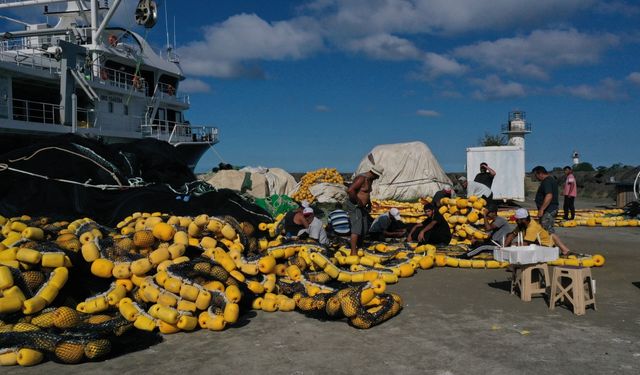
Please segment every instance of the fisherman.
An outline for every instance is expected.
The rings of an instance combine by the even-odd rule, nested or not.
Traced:
[[[489,167],[485,161],[480,164],[480,172],[475,176],[474,181],[482,184],[486,186],[491,189],[494,178],[496,174],[495,170]]]
[[[483,209],[484,222],[483,227],[486,232],[490,233],[490,237],[482,242],[477,242],[472,245],[472,249],[467,253],[462,255],[461,258],[470,258],[484,251],[493,251],[500,243],[500,245],[504,244],[507,236],[513,229],[505,218],[498,216],[498,208],[496,204],[491,204]]]
[[[376,241],[384,241],[385,238],[398,238],[406,236],[406,229],[405,227],[398,209],[394,207],[374,220],[369,229],[369,238]]]
[[[299,208],[299,209],[290,211],[285,215],[284,224],[285,233],[287,237],[296,237],[303,238],[307,236],[312,239],[317,241],[321,244],[325,245],[329,243],[327,235],[321,220],[315,217],[314,210],[310,207]]]
[[[287,212],[284,218],[284,232],[287,237],[292,237],[301,235],[309,226],[311,224],[313,211],[313,209],[310,213],[307,209],[311,208],[298,208],[298,209]],[[307,210],[305,215],[305,210]]]
[[[379,166],[373,165],[368,172],[358,175],[351,184],[347,191],[349,199],[345,203],[345,208],[349,215],[351,227],[351,236],[350,241],[351,255],[357,255],[357,251],[358,245],[362,243],[363,238],[367,234],[370,224],[369,212],[371,207],[370,194],[372,190],[372,183],[381,176],[383,172],[383,167]]]
[[[530,217],[529,211],[523,208],[520,208],[516,210],[514,217],[516,222],[516,229],[512,232],[508,234],[505,240],[505,246],[510,246],[515,238],[522,233],[523,245],[537,244],[543,246],[552,247],[554,246],[554,242],[551,236],[543,227]]]
[[[540,183],[535,197],[535,201],[538,211],[537,217],[541,225],[551,236],[555,244],[560,248],[562,255],[567,255],[571,252],[561,240],[555,232],[554,227],[555,218],[558,212],[559,204],[558,198],[559,194],[557,180],[547,172],[546,167],[540,166],[535,166],[532,171],[535,177]]]
[[[447,186],[441,190],[437,191],[434,195],[432,199],[432,202],[436,208],[438,208],[442,206],[442,198],[451,198],[452,196],[452,189],[448,186]]]
[[[426,203],[423,208],[426,218],[424,221],[413,226],[406,239],[408,242],[412,241],[421,244],[441,244],[448,245],[451,240],[452,235],[447,222],[432,203]]]
[[[564,185],[563,194],[564,198],[563,202],[564,220],[571,220],[575,219],[575,199],[577,195],[577,189],[576,180],[571,167],[566,165],[563,169],[566,177]]]
[[[465,189],[467,197],[473,196],[480,197],[484,198],[487,202],[491,202],[493,198],[493,194],[490,188],[483,184],[475,181],[469,181],[463,176],[459,176],[458,180],[461,186]]]

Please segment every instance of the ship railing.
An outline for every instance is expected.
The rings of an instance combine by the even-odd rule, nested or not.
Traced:
[[[171,144],[199,143],[206,143],[213,144],[218,142],[218,128],[207,126],[196,126],[188,124],[169,121],[163,121],[153,124],[146,124],[141,126],[141,132],[144,137],[150,137],[166,141]]]
[[[56,104],[18,99],[13,98],[12,115],[13,120],[36,123],[58,125],[62,126],[61,121],[60,114],[64,107]],[[83,108],[77,108],[77,115],[78,127],[85,128],[96,127],[96,118],[94,110]]]
[[[26,43],[20,40],[7,40],[0,42],[0,61],[14,64],[18,66],[41,70],[49,71],[51,73],[59,73],[61,70],[61,62],[52,57],[46,56],[41,49],[31,48],[30,43]]]
[[[19,121],[32,122],[46,124],[60,125],[60,111],[63,107],[55,104],[17,99],[14,98],[12,110],[14,120]]]
[[[189,95],[179,94],[176,92],[176,88],[172,85],[164,83],[157,83],[157,90],[156,94],[161,98],[171,98],[177,101],[189,105],[190,103]]]
[[[138,75],[132,74],[122,71],[101,66],[98,66],[95,70],[97,75],[92,75],[94,81],[96,81],[115,87],[126,90],[133,90],[142,93],[147,93],[147,83],[145,79]]]

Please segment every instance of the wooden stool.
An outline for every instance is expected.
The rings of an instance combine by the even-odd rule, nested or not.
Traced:
[[[515,289],[518,288],[520,295],[522,301],[531,301],[532,295],[535,294],[545,294],[549,278],[549,271],[546,263],[540,263],[534,264],[515,265],[513,272],[511,287],[511,294],[515,294]],[[532,274],[534,270],[538,272],[538,277],[534,282],[533,279]]]
[[[585,315],[586,306],[593,305],[593,309],[596,310],[595,293],[593,287],[593,280],[590,267],[584,267],[558,266],[553,269],[553,278],[551,286],[550,309],[553,310],[558,300],[563,302],[567,301],[572,305],[574,314],[579,315]],[[563,285],[563,279],[570,281],[566,287]]]

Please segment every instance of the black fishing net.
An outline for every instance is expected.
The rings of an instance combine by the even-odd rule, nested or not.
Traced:
[[[115,226],[118,220],[135,212],[151,212],[160,211],[171,214],[195,216],[203,213],[220,216],[229,215],[241,222],[249,222],[255,227],[260,222],[271,222],[272,218],[265,210],[247,201],[231,190],[215,190],[205,182],[197,180],[195,176],[181,160],[173,147],[163,142],[147,139],[124,145],[106,145],[96,141],[73,135],[55,137],[0,155],[0,162],[3,166],[0,171],[0,210],[4,215],[13,216],[27,213],[33,216],[47,216],[55,218],[74,218],[86,216],[106,225]],[[83,184],[98,186],[88,187]]]

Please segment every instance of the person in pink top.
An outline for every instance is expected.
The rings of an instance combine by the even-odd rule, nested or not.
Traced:
[[[563,191],[564,201],[563,205],[564,215],[564,220],[573,220],[575,217],[575,199],[577,195],[577,187],[576,180],[571,167],[565,165],[564,172],[566,177]]]

